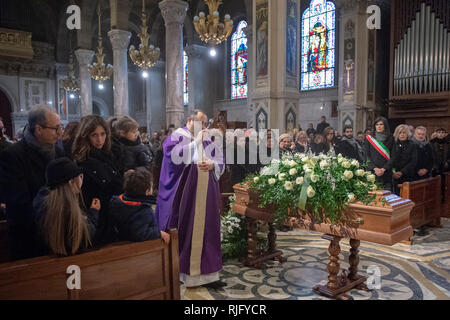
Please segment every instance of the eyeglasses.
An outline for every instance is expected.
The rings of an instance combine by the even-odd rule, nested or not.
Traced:
[[[55,130],[55,134],[56,133],[59,131],[63,131],[64,127],[63,125],[60,125],[56,127],[50,127],[42,125],[39,125],[44,128],[49,129]]]

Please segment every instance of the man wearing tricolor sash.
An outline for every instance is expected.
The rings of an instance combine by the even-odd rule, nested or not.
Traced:
[[[219,278],[219,272],[222,268],[222,261],[220,231],[220,199],[219,180],[224,168],[223,156],[220,147],[211,141],[205,128],[207,121],[207,116],[197,109],[189,118],[186,127],[178,129],[167,138],[163,145],[164,155],[161,170],[158,192],[156,214],[161,231],[173,228],[178,228],[179,238],[180,277],[187,287],[203,286],[218,287],[225,285]]]
[[[365,140],[364,149],[369,170],[373,171],[376,176],[376,180],[382,184],[386,190],[392,190],[392,171],[388,164],[391,154],[394,142],[393,137],[390,131],[387,119],[383,117],[378,117],[374,123],[374,136],[367,135]]]

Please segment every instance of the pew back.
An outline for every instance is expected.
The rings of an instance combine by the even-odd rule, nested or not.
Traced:
[[[0,263],[6,262],[9,261],[8,237],[7,228],[7,221],[5,220],[0,220]]]
[[[441,217],[443,217],[450,218],[450,172],[448,172],[443,175],[445,179],[444,190],[444,201],[442,206]]]
[[[91,300],[92,299],[112,300],[131,299],[135,300],[152,299],[180,299],[178,248],[178,235],[176,230],[170,230],[171,240],[168,246],[160,239],[135,243],[125,242],[112,244],[100,249],[94,250],[68,257],[56,257],[48,256],[0,264],[0,299],[29,299],[52,300],[75,299]],[[72,265],[79,266],[81,273],[81,288],[77,290],[67,290],[67,268]]]
[[[415,205],[410,214],[410,223],[413,228],[417,228],[424,225],[436,226],[440,226],[441,196],[441,176],[437,176],[432,178],[424,179],[412,182],[404,182],[400,187],[400,196],[403,198],[412,200],[415,204]]]

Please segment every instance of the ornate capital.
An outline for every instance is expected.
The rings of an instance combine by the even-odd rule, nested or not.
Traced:
[[[207,52],[208,48],[207,47],[193,44],[191,44],[185,48],[185,51],[189,58],[200,58],[204,56]]]
[[[90,50],[83,49],[79,49],[75,51],[75,54],[79,63],[80,66],[86,66],[92,63],[92,60],[94,55],[94,51]]]
[[[176,0],[165,0],[159,3],[160,9],[166,25],[173,23],[183,24],[186,14],[188,8],[188,4],[186,1]]]
[[[113,50],[127,50],[130,42],[131,34],[131,33],[127,31],[114,29],[108,32],[108,35],[110,39],[112,46]]]

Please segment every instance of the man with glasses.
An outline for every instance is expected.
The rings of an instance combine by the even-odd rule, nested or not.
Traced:
[[[34,244],[35,240],[35,227],[32,212],[32,202],[39,189],[46,184],[45,171],[47,165],[51,160],[64,156],[64,150],[56,145],[61,136],[63,129],[59,115],[50,106],[35,106],[28,114],[28,122],[23,139],[2,152],[0,156],[0,186],[1,202],[6,202],[6,215],[8,226],[10,257],[13,260],[29,258],[35,256]]]

